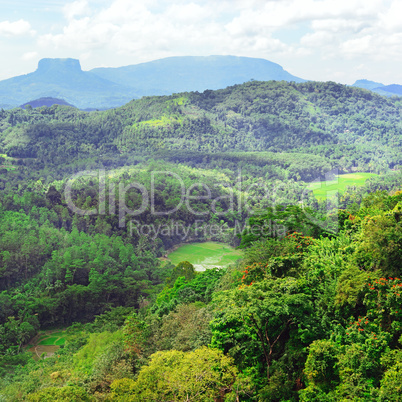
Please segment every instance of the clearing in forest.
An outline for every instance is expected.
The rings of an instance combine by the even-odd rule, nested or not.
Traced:
[[[334,180],[327,181],[313,182],[308,185],[308,189],[312,190],[314,195],[318,199],[323,199],[330,198],[338,192],[343,193],[348,186],[362,186],[365,184],[366,180],[377,175],[373,173],[347,173],[349,174],[336,175]]]
[[[174,251],[169,254],[168,257],[173,264],[176,265],[183,261],[188,261],[195,266],[196,271],[203,271],[207,269],[216,267],[220,268],[236,262],[236,261],[242,257],[242,252],[225,243],[211,242],[204,242],[200,243],[194,243],[182,245]]]

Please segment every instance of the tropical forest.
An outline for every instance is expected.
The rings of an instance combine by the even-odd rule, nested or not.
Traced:
[[[249,81],[222,89],[177,93],[167,96],[145,96],[113,109],[85,111],[66,105],[0,109],[0,401],[114,401],[263,402],[402,401],[402,99],[397,96],[386,97],[365,89],[328,82]]]

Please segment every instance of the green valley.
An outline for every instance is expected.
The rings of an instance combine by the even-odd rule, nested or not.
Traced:
[[[223,89],[181,93],[168,96],[146,96],[114,109],[88,112],[64,105],[0,110],[0,335],[0,401],[145,401],[244,402],[377,401],[397,401],[400,397],[402,350],[401,278],[402,272],[402,151],[401,99],[331,82],[250,81]]]

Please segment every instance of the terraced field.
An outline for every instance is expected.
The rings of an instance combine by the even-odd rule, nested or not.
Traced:
[[[28,350],[33,353],[35,359],[39,359],[44,354],[45,358],[52,356],[60,347],[60,346],[65,344],[66,340],[66,334],[64,330],[52,330],[50,331],[40,331],[36,337],[31,340]]]

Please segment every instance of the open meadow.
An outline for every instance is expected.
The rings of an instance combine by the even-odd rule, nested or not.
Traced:
[[[218,267],[223,267],[236,262],[236,261],[242,257],[242,252],[234,248],[227,244],[214,242],[205,242],[201,243],[196,243],[186,244],[180,247],[168,255],[168,257],[175,266],[182,261],[188,261],[193,264],[197,271],[202,271],[209,268]]]
[[[377,175],[373,173],[349,173],[347,174],[337,175],[334,180],[327,181],[313,182],[308,185],[308,189],[312,190],[315,197],[319,199],[324,199],[332,197],[336,192],[343,193],[348,186],[363,186],[366,180]]]

